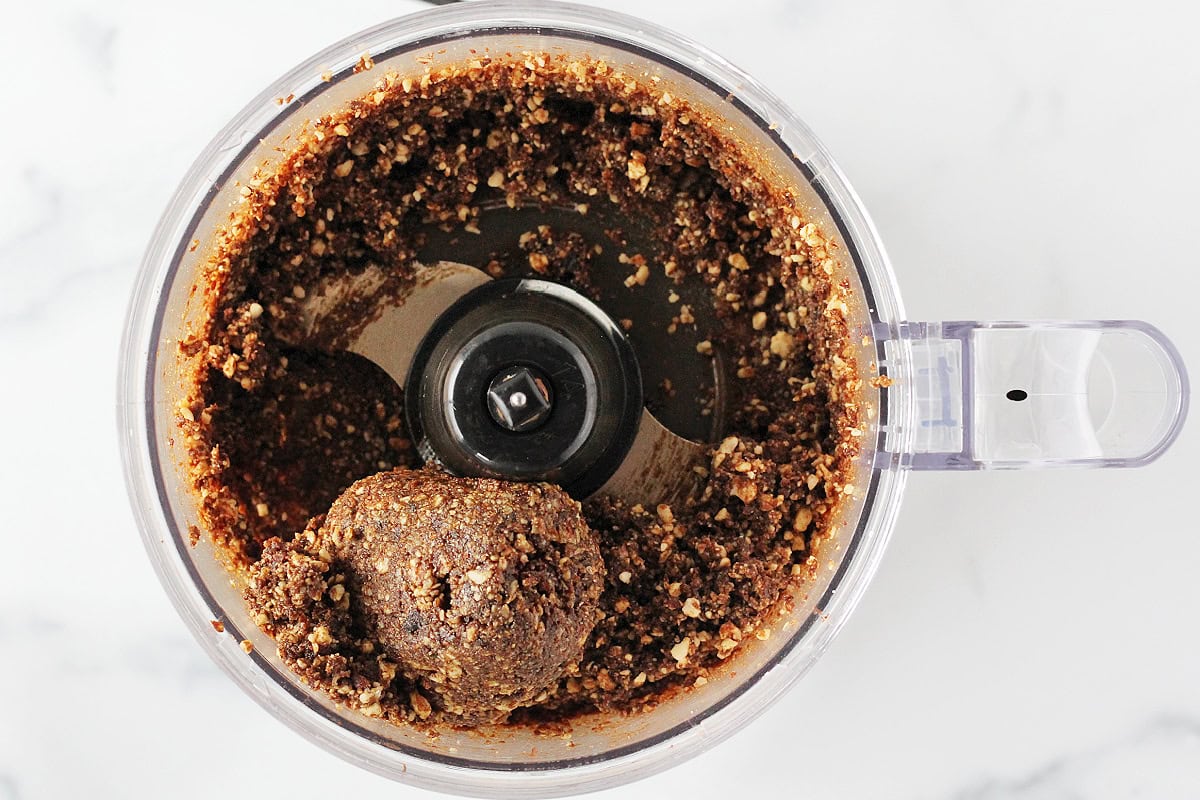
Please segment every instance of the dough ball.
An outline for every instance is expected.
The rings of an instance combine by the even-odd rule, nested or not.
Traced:
[[[582,517],[579,504],[559,488],[549,485],[454,477],[436,471],[399,469],[370,476],[352,485],[333,503],[322,528],[322,537],[335,547],[337,560],[345,566],[352,606],[383,648],[441,709],[471,724],[502,721],[514,709],[537,701],[578,659],[599,615],[598,604],[605,572],[597,537]]]

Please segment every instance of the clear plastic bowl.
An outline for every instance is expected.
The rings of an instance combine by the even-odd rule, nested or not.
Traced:
[[[763,86],[713,52],[668,30],[630,17],[570,4],[501,1],[448,6],[394,20],[341,41],[296,67],[260,94],[217,135],[188,172],[162,216],[146,253],[131,301],[121,355],[118,416],[128,488],[147,551],[171,600],[203,648],[241,688],[285,724],[346,760],[382,775],[445,792],[494,797],[548,797],[612,787],[681,763],[735,733],[770,706],[815,663],[854,609],[878,564],[895,521],[909,468],[966,468],[1143,463],[1161,452],[1177,434],[1186,407],[1187,383],[1178,356],[1157,330],[1134,323],[906,323],[892,269],[867,213],[831,158],[809,129]],[[237,585],[204,540],[190,547],[187,530],[198,521],[173,436],[173,419],[184,389],[173,351],[198,309],[189,302],[203,251],[191,252],[192,241],[205,241],[236,200],[237,186],[258,163],[278,157],[273,147],[302,123],[365,93],[383,70],[420,75],[423,55],[440,63],[466,59],[470,50],[544,50],[583,54],[660,78],[675,94],[719,113],[737,134],[761,153],[778,180],[797,187],[813,221],[840,244],[857,300],[849,309],[872,427],[864,436],[854,498],[831,536],[816,551],[821,567],[795,598],[795,613],[769,639],[753,642],[704,686],[684,692],[647,714],[582,721],[569,741],[518,730],[446,733],[436,739],[345,710],[303,685],[275,655],[275,645],[248,618]],[[1013,419],[992,389],[1027,378],[1031,402]],[[1103,441],[1086,432],[1047,444],[1046,421],[1056,430],[1063,425],[1110,431]],[[1132,413],[1153,421],[1131,434],[1119,398],[1135,400]],[[1123,392],[1131,365],[1146,365],[1136,391]],[[376,69],[357,74],[351,69],[365,51],[373,55]],[[1057,381],[1069,383],[1076,399],[1064,411]],[[238,643],[245,638],[256,646],[248,655]],[[222,620],[226,634],[215,633],[211,620]]]

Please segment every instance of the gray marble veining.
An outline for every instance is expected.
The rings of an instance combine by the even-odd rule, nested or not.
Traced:
[[[1200,780],[1200,720],[1165,715],[1150,722],[1131,735],[1111,744],[1054,758],[1031,772],[1014,777],[992,778],[952,795],[953,800],[1058,800],[1062,798],[1139,797],[1162,799],[1195,797]]]

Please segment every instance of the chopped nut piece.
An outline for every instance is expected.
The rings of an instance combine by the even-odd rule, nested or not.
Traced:
[[[794,337],[786,331],[779,331],[772,336],[770,344],[771,353],[785,359],[791,356],[794,346]]]
[[[758,488],[753,480],[739,476],[733,479],[732,486],[732,493],[745,503],[750,503],[758,494]]]
[[[741,271],[746,271],[750,269],[750,266],[745,256],[740,253],[733,253],[727,259],[728,263],[735,269]]]
[[[410,693],[410,702],[414,711],[420,719],[427,719],[433,711],[432,707],[428,699],[419,692],[415,691]]]

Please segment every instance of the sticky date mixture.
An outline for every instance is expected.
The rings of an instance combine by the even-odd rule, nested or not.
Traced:
[[[650,292],[659,273],[668,287],[655,302],[676,304],[673,326],[705,326],[695,350],[708,358],[721,353],[732,380],[728,424],[691,503],[632,508],[605,498],[584,503],[582,515],[598,539],[604,575],[594,627],[580,655],[551,687],[506,717],[511,723],[565,720],[586,711],[638,711],[679,688],[699,685],[749,639],[766,637],[789,589],[811,574],[815,541],[828,533],[848,485],[859,430],[858,381],[845,319],[849,285],[837,278],[836,255],[785,184],[771,180],[749,148],[654,79],[622,72],[601,62],[552,55],[490,57],[412,77],[382,74],[370,93],[285,140],[279,161],[241,186],[242,199],[213,241],[200,284],[208,322],[179,346],[192,388],[178,415],[203,531],[248,582],[247,600],[260,625],[279,639],[281,655],[307,682],[364,713],[398,722],[457,722],[378,640],[338,558],[319,535],[329,506],[353,483],[375,473],[421,465],[404,430],[401,391],[378,367],[342,349],[359,320],[343,319],[333,332],[311,330],[303,310],[329,281],[349,275],[378,274],[377,293],[403,293],[416,255],[432,234],[477,237],[481,215],[503,208],[563,209],[644,221],[653,232],[654,248],[620,258],[624,292]],[[586,241],[575,232],[543,225],[479,266],[494,275],[538,273],[592,294],[593,256],[620,241]],[[685,287],[697,287],[708,308],[677,308]]]

